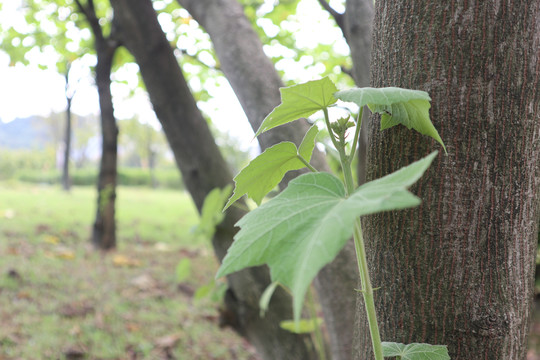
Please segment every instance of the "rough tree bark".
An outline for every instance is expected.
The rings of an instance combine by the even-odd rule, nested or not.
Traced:
[[[539,214],[540,140],[540,1],[503,1],[489,2],[458,0],[441,2],[378,0],[376,6],[372,60],[372,86],[397,86],[428,91],[432,98],[431,117],[448,148],[448,156],[441,154],[413,190],[424,200],[421,206],[411,210],[386,213],[366,218],[363,222],[374,286],[382,288],[375,294],[383,341],[424,342],[449,345],[451,359],[525,359],[531,307]],[[433,141],[400,127],[395,127],[380,134],[378,119],[369,125],[368,178],[377,178],[420,158],[439,146]],[[358,310],[358,341],[355,345],[356,359],[371,359],[370,343],[362,303]]]
[[[114,36],[114,27],[109,37],[105,37],[95,11],[93,0],[88,0],[85,7],[79,0],[75,0],[78,8],[85,16],[93,32],[97,59],[95,70],[95,77],[98,90],[101,119],[102,143],[102,153],[97,187],[98,191],[96,218],[93,225],[92,242],[98,249],[108,250],[116,247],[115,202],[116,196],[117,172],[117,152],[118,130],[114,114],[111,90],[111,73],[114,55],[119,44]]]
[[[171,48],[157,20],[150,0],[112,0],[116,23],[120,29],[123,43],[134,56],[138,64],[156,114],[161,123],[183,177],[186,186],[200,212],[206,194],[216,187],[222,188],[232,182],[232,176],[214,141],[206,122],[198,109]],[[227,308],[223,316],[224,320],[252,343],[265,359],[316,359],[311,342],[308,337],[293,334],[279,328],[279,322],[292,316],[290,297],[283,291],[279,291],[274,295],[268,312],[264,318],[259,317],[258,300],[270,281],[266,268],[258,267],[239,272],[228,277],[230,289],[227,293],[225,300]],[[219,225],[213,239],[213,245],[218,258],[223,258],[236,230],[233,225],[243,216],[243,212],[233,207],[227,211],[224,223]]]
[[[256,131],[268,113],[281,102],[279,88],[284,86],[276,70],[270,60],[265,54],[260,40],[237,0],[214,1],[210,0],[177,0],[210,35],[212,41],[223,71],[239,100],[254,131]],[[338,256],[335,261],[324,268],[315,280],[315,284],[322,307],[331,347],[331,355],[334,360],[349,359],[352,347],[353,323],[352,321],[355,301],[354,289],[358,282],[354,249],[350,243]],[[298,144],[307,130],[308,124],[302,121],[279,127],[258,137],[262,150],[281,141],[290,140]],[[313,158],[313,163],[319,170],[327,170],[328,168],[323,155],[318,151]]]

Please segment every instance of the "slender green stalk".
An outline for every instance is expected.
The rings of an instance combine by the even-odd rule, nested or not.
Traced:
[[[317,168],[316,170],[305,158],[298,154],[297,153],[297,158],[308,167],[309,170],[313,172],[318,172]]]
[[[359,271],[361,279],[362,292],[370,330],[374,355],[376,360],[382,360],[383,356],[382,345],[378,325],[374,301],[374,294],[369,275],[369,271],[367,265],[367,260],[362,232],[360,219],[355,220],[354,239]]]
[[[383,360],[382,345],[378,325],[374,301],[373,289],[371,283],[367,264],[367,260],[360,219],[358,218],[355,222],[354,235],[354,240],[362,289],[361,290],[364,300],[372,342],[374,355],[376,360]],[[354,184],[352,181],[352,173],[350,163],[347,163],[349,159],[345,159],[348,160],[342,163],[347,192],[347,195],[350,195],[354,189]]]
[[[377,321],[373,290],[371,283],[367,264],[367,260],[360,219],[355,220],[354,236],[354,240],[358,264],[359,273],[361,280],[362,292],[365,304],[375,360],[383,360],[382,344]],[[346,195],[348,196],[354,191],[355,186],[352,174],[351,163],[354,153],[357,139],[360,133],[360,128],[358,127],[355,134],[354,146],[351,150],[351,154],[349,157],[345,152],[345,148],[344,137],[341,138],[339,142],[333,137],[328,116],[328,112],[325,109],[324,113],[326,123],[334,144],[339,153],[344,176],[345,183]]]
[[[316,313],[315,302],[313,296],[313,290],[311,287],[308,292],[308,305],[311,317],[314,325],[314,332],[315,342],[317,345],[319,357],[320,360],[326,360],[326,351],[324,339],[321,330],[320,325],[318,322],[317,311]]]
[[[351,161],[351,163],[357,151],[357,146],[359,139],[362,122],[363,112],[363,107],[361,107],[360,110],[357,121],[356,122],[356,129],[351,150],[349,157]]]
[[[323,110],[325,122],[330,135],[331,140],[335,148],[339,150],[339,144],[335,138],[334,134],[331,127],[330,122],[328,111],[329,110],[325,107]]]

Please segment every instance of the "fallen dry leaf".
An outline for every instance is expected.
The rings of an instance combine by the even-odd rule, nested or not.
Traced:
[[[43,241],[49,243],[56,245],[57,244],[61,241],[60,240],[58,236],[50,235],[47,235],[43,236]]]
[[[124,255],[118,254],[113,256],[113,261],[112,259],[114,265],[120,267],[136,267],[141,266],[141,262],[138,260],[130,258]]]
[[[132,333],[140,330],[140,326],[138,324],[129,322],[125,324],[125,327],[127,331]]]
[[[23,291],[21,291],[17,293],[17,298],[22,300],[23,299],[31,299],[31,294],[29,292]]]
[[[159,338],[154,341],[155,346],[161,348],[171,348],[175,346],[181,338],[182,335],[179,333],[176,333],[165,336]]]
[[[143,274],[133,278],[129,283],[135,286],[140,290],[147,291],[152,289],[156,287],[157,285],[156,281],[149,275],[147,274]]]
[[[9,246],[6,251],[7,254],[10,255],[18,255],[19,253],[19,249],[17,247],[13,246]]]
[[[159,242],[154,245],[155,250],[163,252],[171,251],[172,250],[171,246],[167,244],[162,242]]]
[[[75,252],[67,247],[59,246],[53,251],[45,251],[44,254],[49,257],[67,260],[73,260],[75,257]]]

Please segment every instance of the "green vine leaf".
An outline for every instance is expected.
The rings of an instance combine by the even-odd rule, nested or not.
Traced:
[[[211,239],[214,234],[216,226],[222,222],[225,216],[222,210],[224,205],[231,194],[232,190],[232,185],[229,184],[222,189],[218,188],[213,189],[206,197],[203,204],[199,223],[195,229],[195,233],[207,239]]]
[[[266,117],[255,135],[256,136],[275,127],[294,121],[300,118],[308,117],[318,111],[328,107],[337,101],[333,94],[338,90],[334,84],[328,77],[324,78],[284,88],[280,88],[281,98],[281,104],[278,106]]]
[[[399,357],[403,360],[450,360],[450,359],[446,345],[433,345],[421,343],[415,343],[406,345],[401,343],[389,342],[383,342],[382,344],[384,357]]]
[[[399,124],[406,126],[409,129],[413,128],[420,133],[431,137],[440,143],[446,154],[446,148],[436,129],[431,122],[429,115],[430,103],[431,99],[426,91],[404,89],[395,87],[379,88],[372,88],[366,87],[339,91],[334,94],[340,100],[348,102],[353,102],[361,107],[367,105],[372,112],[381,114],[381,131]]]
[[[345,190],[341,181],[330,173],[311,173],[302,175],[291,181],[286,189],[276,197],[244,216],[236,225],[241,228],[227,254],[216,276],[224,276],[247,267],[267,264],[270,268],[271,278],[290,289],[293,297],[294,320],[299,321],[304,297],[311,282],[322,267],[332,261],[352,235],[354,222],[360,216],[389,210],[402,209],[418,205],[421,201],[406,189],[420,178],[436,156],[436,151],[426,157],[385,177],[365,184],[358,188],[349,198],[345,198]]]
[[[288,171],[301,169],[306,166],[298,157],[299,153],[309,163],[315,144],[315,138],[318,132],[318,128],[314,125],[308,130],[298,150],[294,143],[290,142],[283,142],[275,145],[269,148],[252,161],[244,168],[240,172],[234,179],[236,185],[234,192],[225,206],[224,210],[226,209],[241,197],[246,194],[255,201],[259,205],[264,197],[278,185]]]

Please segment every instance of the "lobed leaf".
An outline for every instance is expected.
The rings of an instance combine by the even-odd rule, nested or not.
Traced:
[[[295,144],[291,142],[282,142],[267,149],[244,168],[240,172],[234,179],[235,183],[235,188],[234,193],[228,201],[224,209],[226,209],[241,197],[246,194],[258,204],[260,204],[265,195],[276,187],[288,171],[300,169],[306,166],[297,158],[297,149]]]
[[[275,127],[297,120],[297,119],[307,117],[333,104],[337,101],[333,94],[338,90],[334,84],[328,77],[324,78],[284,88],[280,88],[281,98],[281,103],[266,117],[255,135],[256,136]]]
[[[234,179],[236,185],[233,196],[231,196],[224,209],[226,209],[241,197],[246,194],[258,204],[260,204],[263,198],[280,183],[285,174],[289,171],[304,168],[305,164],[298,159],[299,153],[305,160],[309,162],[315,145],[315,138],[318,132],[318,128],[314,125],[308,130],[298,150],[294,143],[290,142],[283,142],[275,145],[269,148],[252,161],[244,168],[240,172]]]
[[[446,345],[434,345],[422,343],[414,343],[406,345],[401,343],[389,342],[383,342],[382,345],[384,357],[399,357],[403,360],[450,360],[450,359]]]
[[[412,207],[419,204],[420,200],[406,189],[420,178],[438,153],[434,152],[425,158],[382,178],[365,184],[357,189],[349,198],[345,198],[344,186],[338,178],[328,173],[311,173],[302,175],[291,181],[287,189],[271,200],[244,216],[236,225],[241,228],[227,254],[216,276],[223,276],[247,267],[265,264],[269,265],[272,280],[288,287],[292,291],[294,316],[295,320],[299,320],[304,296],[312,280],[323,266],[332,261],[352,235],[354,222],[360,216],[388,210]]]
[[[413,128],[420,133],[431,137],[440,143],[446,152],[445,146],[436,129],[431,122],[429,115],[430,103],[431,99],[426,91],[404,89],[395,87],[377,88],[358,88],[340,91],[334,94],[339,100],[353,102],[362,107],[367,105],[372,112],[381,114],[381,130],[387,129],[396,125],[401,124],[405,126],[409,129]]]

